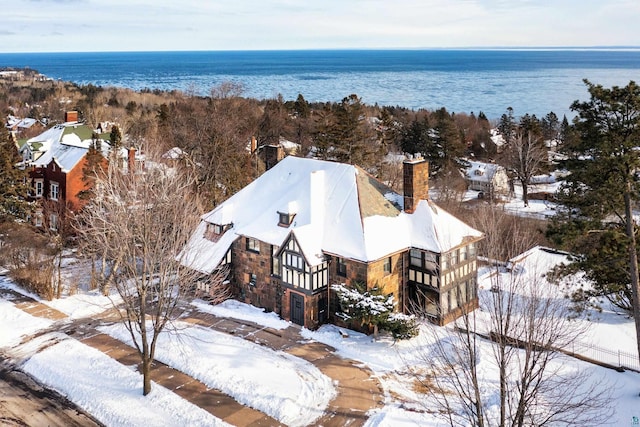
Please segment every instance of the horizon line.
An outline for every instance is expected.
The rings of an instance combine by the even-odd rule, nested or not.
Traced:
[[[457,47],[363,47],[309,48],[260,49],[186,49],[128,50],[64,51],[32,51],[10,52],[0,52],[0,55],[21,54],[58,54],[67,53],[71,54],[80,53],[153,53],[206,52],[292,52],[315,51],[448,51],[462,50],[475,51],[608,51],[629,51],[640,50],[640,45],[594,45],[592,46],[479,46]]]

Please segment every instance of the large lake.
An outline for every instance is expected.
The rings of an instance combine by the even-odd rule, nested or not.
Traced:
[[[52,78],[84,84],[127,87],[137,90],[146,88],[189,90],[206,95],[211,87],[230,81],[242,83],[245,97],[272,98],[281,94],[285,100],[295,99],[300,93],[309,101],[338,101],[354,92],[369,104],[402,106],[414,109],[436,109],[444,106],[450,112],[483,112],[490,118],[497,118],[512,106],[517,117],[526,113],[542,117],[552,110],[559,116],[573,117],[570,106],[574,100],[585,100],[589,97],[582,79],[605,86],[626,85],[631,80],[640,81],[640,49],[568,49],[462,50],[346,50],[147,52],[69,53],[38,53],[0,54],[0,67],[30,67]]]

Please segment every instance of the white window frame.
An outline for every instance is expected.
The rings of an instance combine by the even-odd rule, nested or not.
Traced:
[[[43,197],[44,189],[44,180],[42,179],[34,179],[34,196],[38,198]]]
[[[49,226],[50,230],[55,231],[59,230],[58,229],[58,224],[59,218],[57,214],[58,213],[51,213],[49,217]]]
[[[60,195],[60,188],[59,183],[55,182],[50,182],[50,199],[53,200],[57,201],[59,199]]]
[[[34,225],[37,227],[42,227],[43,223],[43,215],[41,210],[39,210],[35,213],[34,218]]]

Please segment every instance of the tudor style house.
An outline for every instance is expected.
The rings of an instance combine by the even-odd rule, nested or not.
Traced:
[[[337,300],[329,285],[340,283],[352,284],[358,282],[370,289],[376,287],[395,296],[399,311],[423,313],[440,326],[454,319],[465,309],[478,307],[476,246],[482,234],[438,207],[428,198],[428,163],[422,159],[404,161],[404,195],[397,194],[357,166],[311,159],[286,157],[246,187],[205,215],[182,254],[181,262],[201,272],[205,277],[226,265],[233,293],[237,299],[275,312],[285,319],[313,329],[326,322],[336,321]]]

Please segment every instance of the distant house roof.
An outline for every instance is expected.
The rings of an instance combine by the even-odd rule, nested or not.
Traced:
[[[204,237],[206,226],[201,225],[194,233],[186,249],[188,253],[182,263],[204,257],[212,261],[200,260],[194,265],[207,266],[200,271],[210,273],[235,239],[241,236],[254,238],[269,244],[280,246],[291,236],[295,237],[308,263],[313,266],[322,262],[327,254],[368,262],[377,260],[396,252],[412,247],[440,253],[454,248],[467,240],[482,237],[481,233],[446,212],[430,201],[420,201],[414,213],[410,214],[403,211],[403,198],[358,167],[346,164],[290,156],[284,159],[229,199],[202,217],[203,223],[207,223],[230,226],[221,239],[214,243]],[[292,223],[288,227],[280,225],[278,214],[290,210],[295,207]]]
[[[59,124],[28,140],[19,150],[22,152],[27,149],[36,154],[30,165],[37,167],[45,167],[53,161],[58,165],[63,172],[69,172],[78,164],[86,154],[91,143],[92,130],[87,126],[73,122],[69,123]],[[102,145],[103,155],[107,155],[109,145],[106,141],[102,141]],[[124,152],[121,156],[126,157],[126,149]],[[89,134],[89,138],[82,138]]]
[[[162,159],[173,160],[177,160],[182,159],[188,155],[183,151],[183,150],[178,147],[173,147],[167,151],[162,155]]]
[[[65,125],[60,124],[46,130],[42,133],[38,135],[27,140],[27,142],[22,146],[21,150],[29,149],[33,152],[45,152],[49,150],[52,145],[56,141],[60,141],[65,129]]]
[[[7,119],[6,126],[9,130],[23,129],[27,129],[31,127],[39,121],[33,118],[19,118],[12,115],[9,115]]]
[[[490,137],[493,142],[497,147],[501,147],[505,145],[507,143],[506,142],[502,134],[499,133],[498,129],[495,129],[495,128],[490,130]]]
[[[279,138],[279,143],[283,148],[286,152],[290,152],[298,150],[301,148],[301,145],[292,141],[286,139],[282,137]]]
[[[491,182],[498,171],[505,169],[501,166],[496,164],[473,161],[469,161],[470,166],[467,168],[466,173],[467,178],[472,180],[486,182]]]

